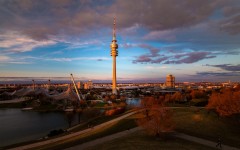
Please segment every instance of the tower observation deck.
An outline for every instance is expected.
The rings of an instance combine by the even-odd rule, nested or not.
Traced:
[[[113,59],[112,68],[112,93],[116,95],[117,94],[116,83],[117,85],[116,80],[116,58],[118,55],[118,46],[116,38],[116,20],[114,17],[113,28],[113,37],[112,41],[110,45],[111,51],[112,61]]]

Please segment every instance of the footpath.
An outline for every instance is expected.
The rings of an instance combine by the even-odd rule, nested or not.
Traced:
[[[89,147],[98,145],[99,144],[116,139],[124,136],[135,132],[143,129],[139,128],[141,127],[137,127],[132,129],[124,131],[114,134],[104,137],[88,142],[78,145],[65,149],[66,150],[79,150],[79,149],[83,150]],[[214,142],[200,138],[196,137],[181,133],[175,132],[174,136],[178,138],[193,142],[201,144],[209,147],[216,148],[216,142]],[[240,150],[239,148],[237,148],[222,144],[222,150]]]
[[[0,101],[0,104],[6,104],[13,103],[17,103],[27,101],[26,99],[22,98],[15,98],[17,99],[10,100],[6,100]]]

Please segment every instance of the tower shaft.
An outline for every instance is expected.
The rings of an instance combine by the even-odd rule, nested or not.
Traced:
[[[116,73],[116,58],[118,55],[118,46],[116,38],[116,22],[114,17],[113,30],[113,37],[112,42],[110,46],[111,50],[111,55],[113,60],[112,67],[112,93],[116,95],[117,94],[117,90],[116,87],[117,89]]]
[[[112,66],[113,64],[112,69],[112,92],[113,94],[117,94],[116,83],[116,56],[112,56],[113,62]]]

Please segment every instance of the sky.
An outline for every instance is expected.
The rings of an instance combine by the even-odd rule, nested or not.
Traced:
[[[78,80],[110,81],[112,77],[112,59],[110,55],[110,45],[112,38],[113,18],[116,17],[116,32],[119,56],[117,58],[117,82],[128,81],[151,82],[164,82],[168,74],[174,75],[177,82],[227,81],[240,82],[240,0],[234,0],[124,0],[0,0],[0,74],[1,80],[6,80],[10,77],[48,78],[53,80],[59,78],[69,78],[71,72]]]

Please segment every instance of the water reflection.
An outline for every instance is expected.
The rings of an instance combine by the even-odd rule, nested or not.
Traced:
[[[130,98],[132,99],[128,99],[127,98],[126,103],[129,105],[127,106],[134,107],[140,106],[140,98]]]
[[[0,109],[0,142],[0,147],[20,142],[36,139],[46,136],[49,132],[50,131],[54,129],[67,128],[68,124],[64,117],[64,113],[56,112],[51,112],[43,113],[31,111],[21,111],[21,109]]]

